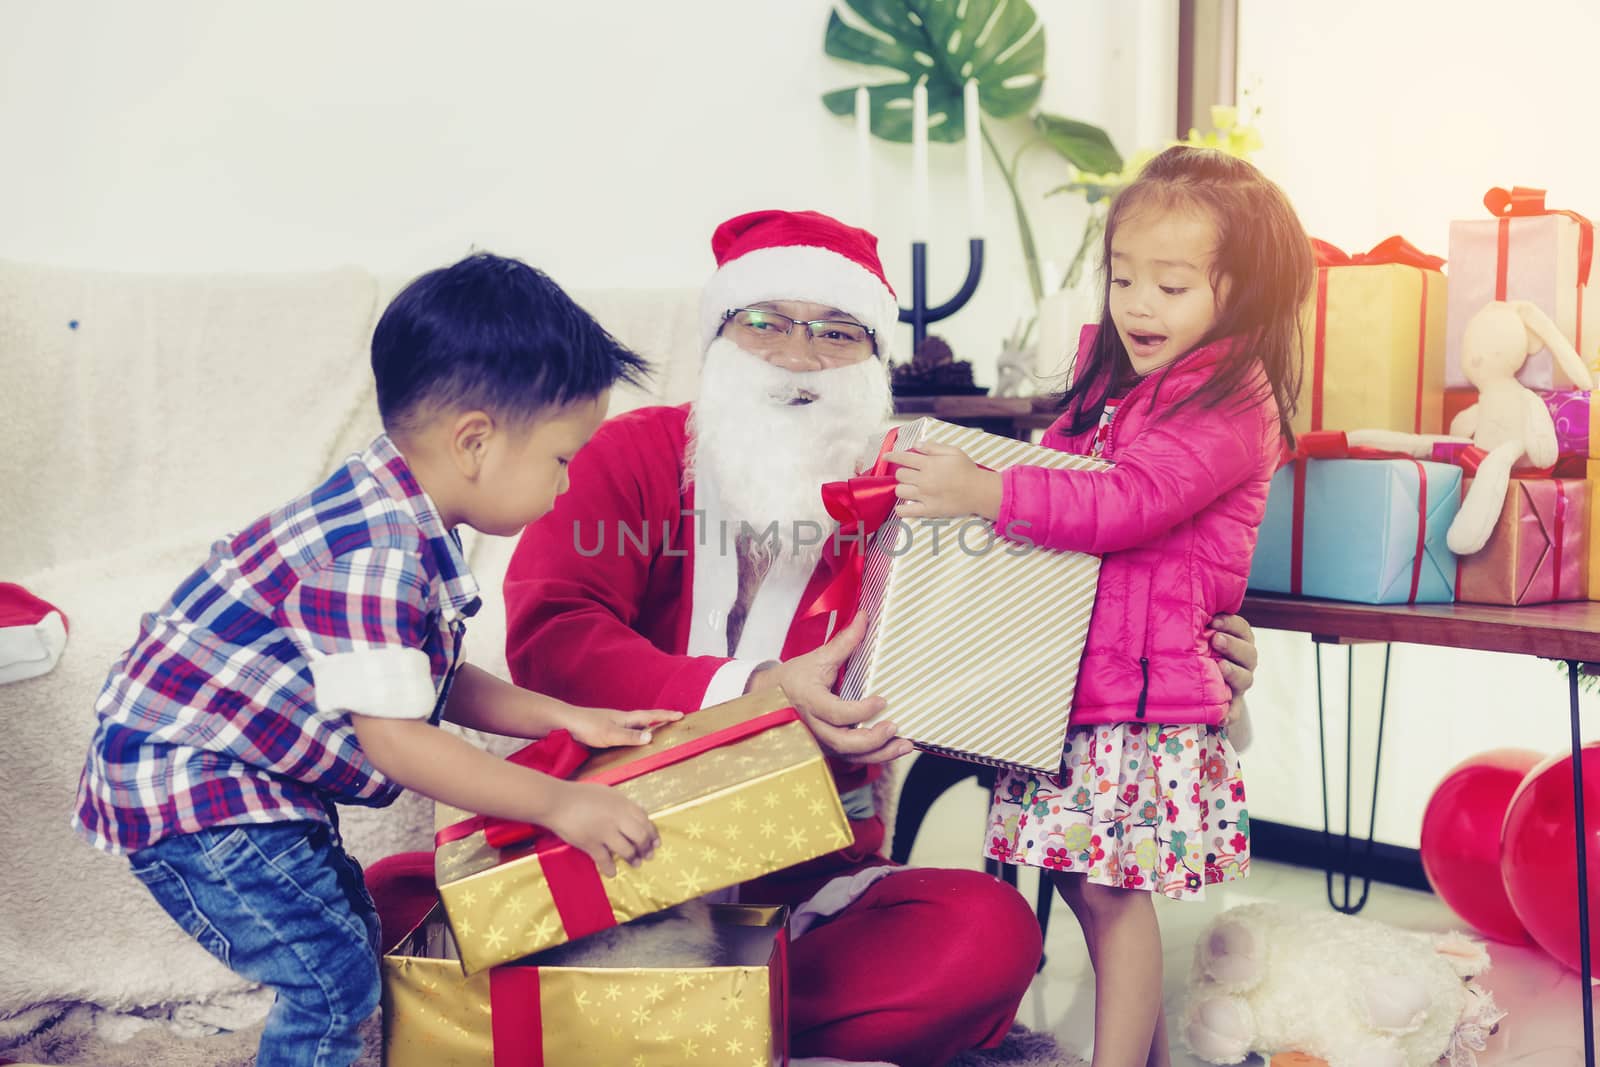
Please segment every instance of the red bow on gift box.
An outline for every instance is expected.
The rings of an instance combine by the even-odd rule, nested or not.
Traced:
[[[1315,238],[1311,241],[1317,265],[1321,267],[1392,264],[1408,265],[1426,270],[1439,271],[1446,262],[1444,258],[1424,253],[1400,235],[1394,235],[1375,245],[1369,252],[1349,254],[1331,243]]]
[[[841,550],[833,555],[834,572],[827,585],[801,613],[802,618],[836,611],[841,622],[853,617],[857,609],[869,540],[889,519],[897,502],[894,466],[887,462],[886,456],[895,450],[899,430],[891,429],[884,439],[872,468],[864,474],[844,481],[824,483],[821,490],[827,512],[840,524],[836,538]]]
[[[1295,451],[1286,453],[1285,464],[1294,463],[1295,470],[1292,516],[1290,593],[1301,596],[1302,584],[1305,499],[1309,460],[1353,459],[1372,460],[1406,460],[1415,464],[1418,475],[1418,522],[1408,603],[1415,603],[1419,588],[1423,562],[1426,556],[1426,529],[1428,509],[1427,474],[1423,464],[1410,455],[1362,446],[1350,446],[1345,433],[1336,431],[1314,431],[1298,436]]]

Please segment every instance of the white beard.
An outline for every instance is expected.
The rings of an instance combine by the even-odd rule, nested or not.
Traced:
[[[827,513],[819,491],[822,483],[854,477],[873,458],[892,404],[887,368],[876,358],[825,370],[804,372],[788,371],[744,350],[727,338],[716,338],[707,350],[698,397],[690,414],[686,476],[691,483],[702,470],[714,483],[730,535],[736,535],[747,524],[760,545],[779,548],[798,563],[814,564],[827,539],[837,525]],[[761,536],[776,523],[778,545]],[[809,395],[810,403],[794,403]]]

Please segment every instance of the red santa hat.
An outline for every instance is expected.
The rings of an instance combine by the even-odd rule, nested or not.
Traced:
[[[65,617],[52,605],[13,583],[0,583],[0,683],[18,681],[46,673],[55,665],[63,649],[67,634]]]
[[[886,361],[899,310],[897,298],[886,279],[878,255],[875,235],[817,212],[768,210],[743,214],[721,224],[712,236],[712,248],[718,267],[703,289],[701,306],[703,349],[712,343],[727,311],[765,301],[800,300],[822,304],[845,312],[875,331],[878,356]]]

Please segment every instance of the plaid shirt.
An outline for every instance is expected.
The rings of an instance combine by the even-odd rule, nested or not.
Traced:
[[[478,590],[459,545],[389,439],[382,435],[314,490],[257,520],[239,534],[213,544],[209,560],[185,579],[159,611],[143,616],[137,642],[114,664],[96,705],[98,723],[80,782],[74,826],[98,847],[113,853],[131,853],[167,836],[219,825],[301,819],[333,822],[332,802],[389,805],[402,791],[366,760],[347,712],[438,720],[457,663],[465,619],[478,609]]]

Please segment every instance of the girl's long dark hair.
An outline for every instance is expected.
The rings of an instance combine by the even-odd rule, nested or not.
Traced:
[[[1231,337],[1237,343],[1216,374],[1203,387],[1173,406],[1173,411],[1186,404],[1251,406],[1269,399],[1265,391],[1244,389],[1254,362],[1260,361],[1277,404],[1284,441],[1292,441],[1290,425],[1300,387],[1302,338],[1301,317],[1316,273],[1310,242],[1285,194],[1248,162],[1212,149],[1176,146],[1153,158],[1113,203],[1104,233],[1101,261],[1103,289],[1099,334],[1088,352],[1079,352],[1071,383],[1058,397],[1063,410],[1076,403],[1071,432],[1083,433],[1099,425],[1107,399],[1119,383],[1134,377],[1132,364],[1111,319],[1109,304],[1110,260],[1113,238],[1121,221],[1136,210],[1203,210],[1214,221],[1219,241],[1209,276],[1214,291],[1224,295],[1216,323],[1200,345]]]

